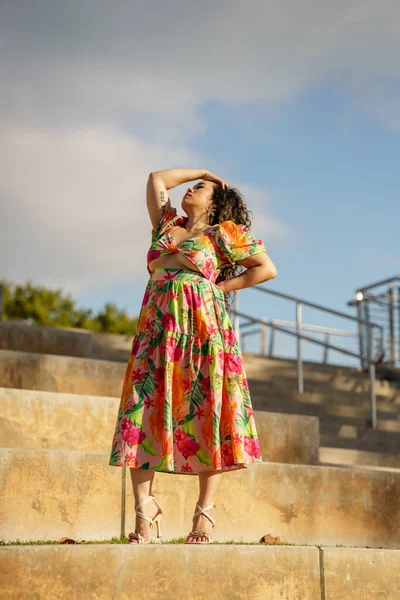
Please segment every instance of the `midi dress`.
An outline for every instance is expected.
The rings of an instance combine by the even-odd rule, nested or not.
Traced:
[[[226,308],[223,291],[215,282],[223,265],[234,265],[237,261],[266,250],[265,245],[244,225],[226,221],[213,225],[202,235],[176,244],[170,232],[174,228],[187,222],[188,217],[179,215],[170,203],[156,229],[152,230],[152,241],[147,256],[147,269],[150,276],[144,291],[137,328],[127,365],[111,448],[109,465],[145,469],[168,473],[193,475],[206,471],[232,471],[263,461],[261,454],[249,389],[239,343]],[[177,268],[149,268],[149,264],[158,257],[172,252],[180,252],[200,270]]]

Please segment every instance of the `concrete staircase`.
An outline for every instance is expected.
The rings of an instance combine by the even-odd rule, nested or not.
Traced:
[[[244,355],[264,463],[223,475],[216,496],[214,546],[189,546],[182,543],[189,530],[197,495],[197,478],[156,473],[152,490],[163,506],[162,534],[165,543],[133,547],[120,542],[134,527],[134,502],[128,471],[107,465],[125,366],[122,361],[0,350],[0,451],[1,471],[0,521],[1,525],[0,574],[3,598],[167,598],[222,598],[317,599],[400,598],[400,473],[394,466],[374,468],[320,464],[321,435],[344,439],[340,427],[353,427],[342,432],[353,433],[353,439],[373,444],[362,449],[352,447],[343,449],[396,457],[398,422],[396,408],[400,396],[397,390],[379,381],[379,425],[387,421],[389,426],[371,434],[364,425],[369,411],[355,402],[366,394],[362,374],[334,373],[326,368],[305,370],[307,395],[296,394],[294,363]],[[269,534],[281,538],[278,545],[258,544],[262,536]],[[392,435],[394,447],[388,448],[382,434]],[[59,544],[64,536],[76,541],[75,545]],[[326,387],[331,387],[331,400],[324,402]],[[331,427],[320,434],[320,423]],[[28,541],[42,541],[42,545],[28,545]],[[383,440],[384,450],[377,445]]]
[[[400,382],[376,379],[376,393],[378,428],[374,431],[370,426],[369,375],[354,368],[342,367],[305,362],[303,367],[304,373],[304,393],[297,393],[296,362],[291,360],[271,359],[252,354],[244,353],[246,368],[253,405],[255,409],[266,411],[275,411],[280,413],[318,416],[320,423],[320,448],[319,452],[320,464],[366,466],[370,468],[400,468]]]

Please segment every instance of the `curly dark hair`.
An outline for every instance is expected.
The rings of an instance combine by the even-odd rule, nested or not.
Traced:
[[[217,183],[213,186],[214,192],[212,197],[214,213],[210,221],[210,226],[230,220],[238,224],[242,224],[251,229],[251,221],[250,216],[253,212],[248,209],[242,195],[237,188],[231,187],[224,189],[220,183]],[[241,265],[236,264],[232,266],[222,267],[215,284],[236,276],[246,269]],[[232,305],[238,292],[234,290],[230,292],[224,292],[226,309],[230,317],[232,310]]]

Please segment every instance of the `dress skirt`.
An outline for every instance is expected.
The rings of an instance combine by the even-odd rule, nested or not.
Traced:
[[[109,465],[145,469],[170,473],[192,475],[211,470],[232,471],[262,461],[248,385],[240,349],[230,318],[226,310],[223,290],[199,273],[185,268],[159,268],[154,270],[146,286],[139,317],[138,326],[127,365],[112,446]]]

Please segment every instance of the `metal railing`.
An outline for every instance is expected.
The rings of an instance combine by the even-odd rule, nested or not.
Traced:
[[[368,365],[369,376],[371,424],[373,429],[377,429],[377,417],[375,383],[375,366],[383,360],[385,347],[384,330],[380,325],[342,312],[283,293],[263,288],[259,285],[254,285],[251,289],[276,296],[296,303],[296,331],[291,331],[272,322],[268,322],[264,319],[259,319],[238,311],[238,293],[236,295],[232,312],[237,339],[240,335],[240,318],[245,318],[252,324],[256,323],[261,327],[266,327],[297,338],[297,391],[303,394],[304,390],[303,362],[301,340],[322,346],[326,349],[331,349],[349,356],[359,359],[362,366],[364,360]],[[379,348],[376,358],[372,356],[373,352],[372,343],[369,347],[369,356],[365,357],[358,353],[352,351],[330,343],[326,340],[322,341],[302,334],[301,330],[305,328],[302,322],[302,309],[303,305],[322,311],[326,313],[348,319],[356,323],[359,328],[362,324],[368,328],[372,339],[374,328],[377,329]]]
[[[273,327],[269,339],[269,348],[267,352],[268,330],[267,325],[268,321],[265,317],[261,317],[263,324],[248,332],[243,332],[243,329],[253,326],[255,324],[249,322],[241,325],[240,338],[243,341],[241,345],[243,351],[246,351],[245,344],[246,337],[259,333],[261,334],[260,354],[267,356],[272,357],[274,348],[275,331]],[[328,346],[331,335],[332,336],[358,338],[358,334],[347,330],[317,325],[305,324],[301,324],[300,329],[303,331],[313,331],[321,333],[325,333],[325,344],[322,361],[322,364],[328,364]],[[272,325],[280,325],[290,327],[291,329],[298,327],[294,321],[290,321],[278,319],[270,319],[269,323]]]
[[[395,286],[395,282],[400,283],[400,277],[397,276],[378,281],[369,285],[358,288],[355,292],[354,299],[348,302],[348,306],[355,306],[359,318],[363,317],[369,321],[373,320],[376,323],[381,323],[385,331],[387,345],[385,349],[388,357],[387,362],[395,367],[400,365],[400,285]],[[370,339],[368,334],[361,327],[359,332],[361,353],[370,343]]]

